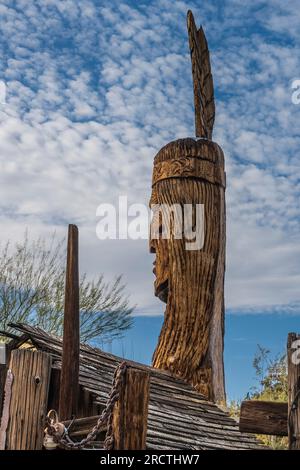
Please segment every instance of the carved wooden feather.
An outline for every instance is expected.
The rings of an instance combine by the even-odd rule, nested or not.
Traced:
[[[214,91],[209,52],[206,38],[202,27],[197,30],[193,15],[193,13],[189,10],[187,14],[187,24],[191,57],[192,65],[192,70],[194,90],[195,118],[195,125],[196,137],[203,137],[211,140],[215,116]]]

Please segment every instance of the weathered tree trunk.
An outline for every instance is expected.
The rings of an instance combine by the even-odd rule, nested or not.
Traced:
[[[150,377],[148,372],[132,368],[126,370],[125,376],[120,393],[120,397],[114,408],[113,415],[113,428],[114,450],[142,450],[146,449],[147,422],[148,416],[149,389]]]
[[[288,419],[289,441],[289,450],[300,450],[300,335],[293,333],[289,333],[287,345],[288,365]]]
[[[151,204],[164,204],[170,207],[175,204],[180,204],[183,213],[185,204],[191,204],[195,213],[197,204],[204,204],[204,244],[201,249],[187,250],[188,240],[171,238],[167,240],[151,240],[151,248],[156,254],[156,294],[167,302],[164,323],[153,359],[154,367],[169,370],[188,381],[211,400],[220,401],[225,400],[223,353],[224,323],[224,283],[225,261],[225,187],[224,156],[222,150],[216,143],[203,139],[182,139],[170,143],[160,150],[154,159],[153,186]]]
[[[63,346],[59,404],[59,416],[60,420],[70,419],[77,411],[78,402],[79,380],[80,331],[79,312],[79,277],[78,254],[78,228],[74,225],[69,225],[66,275],[65,298],[64,321]]]
[[[40,351],[35,352],[24,349],[20,349],[12,351],[11,356],[10,366],[13,376],[9,416],[10,416],[7,432],[6,446],[8,450],[38,450],[42,448],[45,420],[47,409],[48,395],[51,366],[51,355]]]

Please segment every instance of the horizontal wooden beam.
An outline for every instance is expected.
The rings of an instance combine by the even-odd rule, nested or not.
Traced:
[[[284,402],[273,402],[254,400],[249,401],[243,401],[241,405],[239,428],[241,432],[282,436],[288,436],[288,404]]]
[[[79,437],[87,435],[92,429],[96,424],[98,420],[100,417],[100,415],[94,415],[96,416],[92,416],[75,419],[74,421],[71,420],[63,421],[63,423],[68,429],[68,427],[72,422],[69,432],[70,437]],[[106,431],[107,427],[105,424],[105,426],[99,430],[101,431],[99,432]]]

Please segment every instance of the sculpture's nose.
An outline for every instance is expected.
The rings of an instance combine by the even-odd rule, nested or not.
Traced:
[[[152,271],[155,276],[156,274],[156,259],[153,263],[153,265],[154,267]]]

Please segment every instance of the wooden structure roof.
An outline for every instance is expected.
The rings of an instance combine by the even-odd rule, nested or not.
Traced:
[[[145,369],[150,372],[150,396],[147,435],[147,448],[155,450],[174,450],[178,449],[195,450],[223,449],[242,450],[257,449],[262,447],[253,435],[240,432],[238,425],[226,412],[193,389],[190,385],[166,372],[149,367],[132,361],[125,362],[139,369]],[[123,359],[86,345],[80,345],[80,375],[79,381],[82,389],[92,396],[94,404],[103,407],[106,402],[112,383],[114,371]],[[61,369],[62,340],[45,332],[39,328],[21,324],[15,324],[14,328],[22,333],[19,344],[30,341],[36,349],[51,353],[53,360],[53,368]],[[14,346],[18,348],[18,341],[13,339]]]

